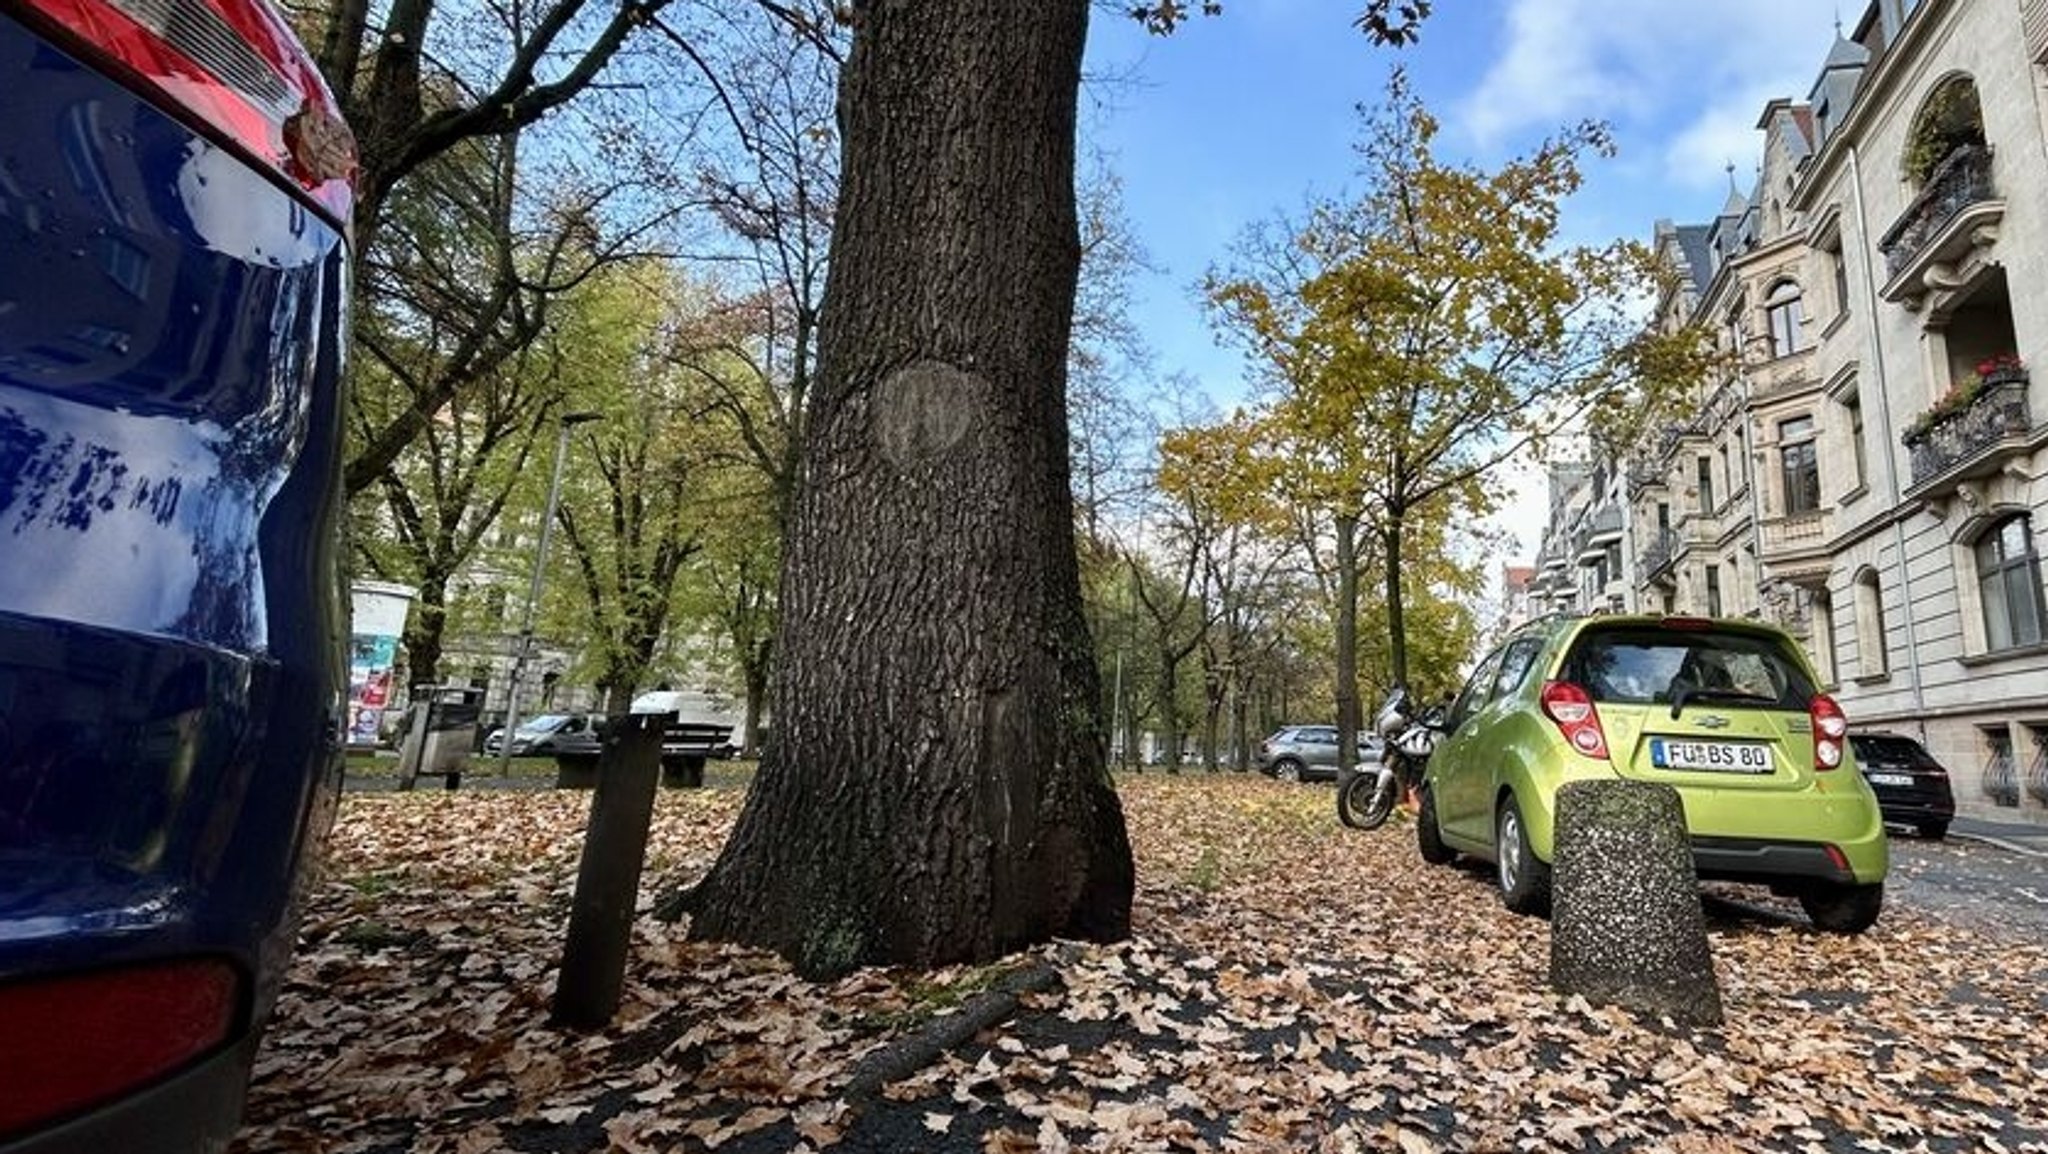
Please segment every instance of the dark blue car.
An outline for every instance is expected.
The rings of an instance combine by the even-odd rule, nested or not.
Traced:
[[[0,1152],[213,1150],[233,1137],[256,1045],[291,946],[299,867],[330,821],[338,768],[343,655],[335,535],[353,145],[306,54],[264,0],[0,0]]]

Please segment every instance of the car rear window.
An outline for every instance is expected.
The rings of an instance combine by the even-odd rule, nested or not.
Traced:
[[[1932,757],[1916,742],[1905,737],[1868,735],[1851,735],[1851,744],[1859,759],[1895,764],[1916,765],[1932,763]]]
[[[1691,695],[1707,691],[1716,705],[1741,705],[1743,697],[1754,698],[1756,706],[1804,712],[1816,690],[1781,640],[1753,634],[1640,626],[1587,629],[1577,638],[1562,667],[1562,676],[1585,687],[1597,703],[1668,704],[1681,692]]]

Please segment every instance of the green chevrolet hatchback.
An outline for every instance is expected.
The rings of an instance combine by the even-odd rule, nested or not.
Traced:
[[[1616,777],[1669,783],[1682,800],[1700,878],[1757,883],[1798,899],[1815,926],[1851,934],[1873,925],[1881,906],[1889,853],[1877,799],[1853,765],[1843,710],[1817,684],[1796,642],[1776,627],[1746,620],[1597,616],[1544,618],[1521,628],[1481,661],[1446,718],[1443,736],[1428,762],[1417,819],[1422,858],[1442,865],[1461,852],[1492,860],[1506,905],[1519,913],[1539,913],[1548,908],[1556,797],[1567,781]]]

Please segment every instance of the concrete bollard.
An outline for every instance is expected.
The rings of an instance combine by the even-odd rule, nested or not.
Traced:
[[[1706,1027],[1722,1023],[1722,1009],[1682,805],[1676,790],[1667,785],[1621,779],[1567,783],[1559,792],[1555,844],[1550,982],[1561,995],[1578,994],[1597,1004],[1613,1004],[1650,1017],[1667,1017],[1681,1026]]]

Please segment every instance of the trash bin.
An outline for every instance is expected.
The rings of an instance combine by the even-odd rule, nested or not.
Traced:
[[[466,685],[420,685],[412,688],[411,713],[400,757],[400,790],[411,790],[421,774],[441,774],[447,789],[458,789],[461,772],[475,746],[484,690]]]

